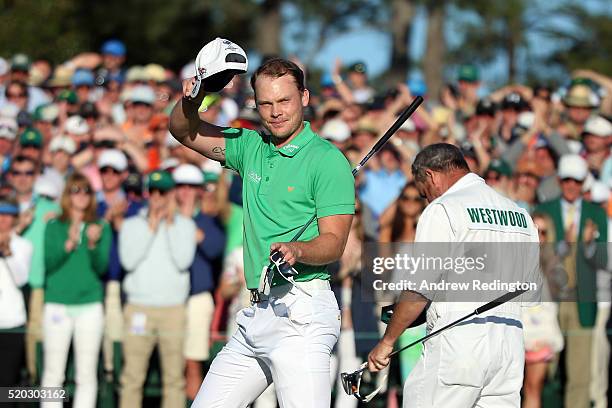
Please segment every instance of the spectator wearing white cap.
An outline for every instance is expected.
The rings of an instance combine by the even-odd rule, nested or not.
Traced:
[[[172,174],[176,187],[176,198],[179,211],[183,216],[192,218],[196,225],[196,251],[193,263],[190,268],[190,294],[187,304],[187,328],[185,340],[186,374],[186,390],[188,399],[193,400],[202,382],[202,363],[209,360],[210,338],[210,327],[214,311],[213,293],[215,289],[215,277],[220,274],[223,254],[226,238],[222,223],[219,218],[202,212],[200,208],[205,180],[202,170],[191,164],[182,164],[175,168]]]
[[[105,371],[113,371],[113,343],[121,341],[123,320],[121,306],[121,282],[124,275],[118,255],[118,234],[124,219],[137,214],[141,207],[139,203],[129,199],[122,187],[128,176],[128,159],[122,151],[110,148],[104,150],[99,154],[96,164],[101,177],[102,189],[96,194],[97,204],[97,214],[100,219],[105,219],[111,227],[111,241],[108,270],[104,277],[106,282],[105,301],[105,332],[103,344],[104,358]]]
[[[52,174],[60,179],[65,180],[71,171],[71,157],[76,151],[76,144],[71,138],[64,136],[57,136],[52,139],[49,145],[49,150],[51,157],[50,166],[45,169],[44,174]]]
[[[578,155],[563,155],[559,161],[558,172],[561,188],[561,197],[544,203],[537,207],[536,211],[548,214],[553,221],[557,242],[564,244],[560,248],[565,248],[564,265],[568,280],[564,292],[572,301],[579,298],[580,302],[566,301],[560,303],[559,311],[560,327],[565,333],[572,333],[566,340],[565,362],[567,381],[565,388],[565,407],[590,407],[591,365],[593,330],[597,317],[597,290],[596,271],[607,267],[607,216],[601,207],[582,198],[582,186],[588,174],[588,166],[586,161]]]
[[[81,151],[88,147],[89,143],[91,142],[90,131],[89,125],[88,125],[86,120],[80,116],[74,115],[69,117],[66,121],[64,125],[64,134],[75,142],[77,152]]]
[[[351,135],[351,130],[349,126],[346,122],[338,118],[334,118],[329,120],[324,124],[319,133],[320,136],[328,140],[333,144],[340,149],[344,148]]]
[[[603,171],[604,163],[610,155],[610,144],[612,140],[612,124],[606,119],[600,116],[592,116],[585,123],[582,135],[586,158],[590,170],[597,178]]]
[[[10,166],[10,161],[15,139],[17,134],[18,128],[16,120],[14,118],[4,117],[0,117],[0,151],[1,169],[2,173],[6,172]]]
[[[122,129],[127,135],[130,140],[142,144],[143,148],[146,143],[152,141],[153,135],[149,128],[150,121],[153,114],[153,105],[155,101],[155,93],[153,89],[146,85],[139,85],[129,89],[125,100],[126,110],[126,122],[122,125]]]

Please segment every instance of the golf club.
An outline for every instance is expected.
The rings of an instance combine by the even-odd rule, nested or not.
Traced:
[[[526,289],[509,292],[477,308],[471,313],[460,318],[437,330],[433,331],[427,335],[389,354],[389,358],[415,345],[426,341],[431,338],[473,316],[482,314],[498,306],[511,300],[527,291]],[[341,373],[341,381],[345,392],[349,395],[353,395],[360,401],[366,403],[372,400],[378,393],[382,387],[378,388],[371,393],[365,396],[360,395],[361,378],[369,363],[365,362],[355,371],[351,373]]]
[[[356,176],[361,168],[365,165],[370,158],[380,150],[402,125],[416,110],[420,106],[424,100],[422,96],[417,96],[407,108],[402,112],[391,126],[366,155],[352,171],[353,176]],[[316,218],[316,213],[295,235],[290,241],[295,243],[308,227]],[[273,260],[268,267],[269,272],[275,265]],[[290,270],[290,268],[286,268],[283,266],[280,270]],[[271,259],[276,256],[277,252],[276,252],[271,255]]]

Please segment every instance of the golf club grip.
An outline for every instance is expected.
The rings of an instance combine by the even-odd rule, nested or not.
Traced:
[[[475,309],[475,314],[481,314],[486,312],[500,305],[509,301],[523,293],[527,292],[527,289],[523,289],[509,292],[486,304]]]
[[[385,133],[376,143],[373,147],[368,153],[355,168],[353,171],[353,175],[356,175],[360,168],[364,166],[367,161],[377,152],[379,151],[388,140],[417,109],[421,105],[424,100],[422,96],[417,96],[413,101],[400,115],[392,125]]]

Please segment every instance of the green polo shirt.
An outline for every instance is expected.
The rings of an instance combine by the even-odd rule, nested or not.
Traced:
[[[226,156],[225,166],[238,172],[243,180],[244,234],[244,269],[247,288],[258,288],[261,270],[269,264],[270,245],[275,242],[289,242],[297,232],[315,213],[318,218],[342,214],[354,214],[354,180],[349,163],[340,151],[329,142],[319,137],[311,130],[309,122],[304,122],[304,129],[288,143],[279,149],[272,144],[269,136],[251,130],[231,128],[225,130]],[[295,281],[307,281],[315,279],[330,279],[326,266],[305,265],[298,263],[294,267],[299,273]],[[318,236],[318,225],[315,220],[300,237],[299,241],[309,241]],[[274,284],[286,282],[281,278],[275,278]]]

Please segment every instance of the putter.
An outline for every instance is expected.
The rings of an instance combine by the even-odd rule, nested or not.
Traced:
[[[432,332],[425,336],[389,354],[389,358],[417,344],[424,342],[429,339],[473,316],[484,313],[498,306],[511,300],[527,291],[526,289],[509,292],[477,308],[471,313],[437,330]],[[378,393],[382,387],[378,388],[366,396],[362,396],[360,392],[361,378],[369,363],[365,362],[355,371],[351,373],[341,373],[341,380],[344,391],[349,395],[352,395],[360,401],[366,403],[372,400]]]
[[[380,150],[402,125],[416,110],[423,102],[424,100],[422,96],[417,96],[407,108],[401,113],[397,119],[360,162],[352,171],[353,176],[356,176],[361,168],[365,165],[370,158]],[[316,213],[295,235],[290,242],[296,242],[308,227],[316,218]],[[269,272],[275,265],[275,259],[278,259],[278,252],[275,252],[270,255],[271,262],[268,267]],[[286,269],[283,261],[281,264],[282,269]]]

